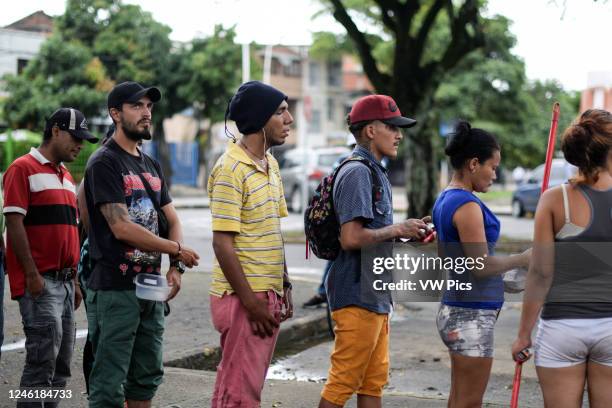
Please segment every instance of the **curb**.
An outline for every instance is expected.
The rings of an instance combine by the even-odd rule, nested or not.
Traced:
[[[310,315],[295,319],[289,324],[281,326],[275,349],[286,349],[292,351],[301,343],[306,339],[311,340],[315,339],[319,340],[329,333],[326,313],[324,309]],[[218,362],[221,357],[221,350],[220,346],[209,346],[205,345],[198,348],[168,353],[168,358],[164,360],[164,366],[187,369],[197,369],[214,371]]]
[[[208,209],[210,204],[206,203],[179,203],[173,202],[175,209]]]

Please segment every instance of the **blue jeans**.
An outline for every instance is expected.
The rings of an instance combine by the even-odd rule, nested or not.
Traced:
[[[74,281],[56,281],[44,276],[44,287],[40,296],[36,298],[32,297],[27,290],[19,300],[19,304],[26,340],[26,360],[20,384],[21,387],[51,387],[64,388],[71,375],[70,366],[75,341],[76,329],[74,318]],[[19,403],[17,407],[42,407],[41,402],[36,403]],[[44,407],[56,407],[58,403],[45,403]]]
[[[5,280],[3,264],[2,260],[3,254],[0,250],[0,359],[1,357],[1,348],[3,344],[4,336],[4,322],[3,305]]]
[[[326,296],[326,290],[325,285],[328,274],[331,267],[333,263],[333,261],[328,261],[325,267],[324,272],[321,283],[318,289],[318,294],[321,296]]]

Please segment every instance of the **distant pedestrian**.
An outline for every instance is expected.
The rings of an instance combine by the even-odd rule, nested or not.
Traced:
[[[547,190],[541,197],[535,216],[535,227],[533,259],[528,272],[518,336],[512,347],[512,356],[532,345],[531,334],[537,321],[538,325],[535,343],[535,365],[546,408],[582,407],[586,383],[590,407],[612,407],[612,278],[612,265],[610,254],[612,233],[612,114],[606,110],[593,109],[586,111],[564,132],[562,146],[565,159],[579,169],[578,176],[567,183]]]
[[[89,253],[93,267],[87,283],[87,313],[89,333],[94,355],[93,367],[89,379],[89,406],[97,408],[122,408],[126,399],[129,407],[149,407],[163,376],[162,349],[164,326],[164,302],[136,298],[134,278],[139,273],[161,275],[161,254],[170,254],[170,267],[165,277],[172,289],[167,300],[174,298],[180,289],[182,274],[186,268],[197,264],[198,254],[183,244],[182,228],[168,191],[159,163],[144,153],[139,147],[141,139],[151,139],[152,105],[160,100],[161,94],[157,88],[145,88],[136,82],[125,82],[115,86],[108,95],[108,111],[117,129],[111,138],[91,156],[87,165],[84,183],[89,225],[88,231]],[[163,219],[167,219],[167,231],[162,231]]]
[[[513,268],[526,267],[529,261],[530,250],[519,255],[494,256],[495,247],[500,235],[500,220],[474,193],[486,192],[495,180],[501,157],[501,148],[494,136],[482,129],[472,128],[468,122],[459,121],[445,149],[454,171],[451,181],[435,202],[433,210],[433,219],[438,235],[438,253],[445,258],[463,258],[461,265],[484,265],[481,269],[473,268],[469,270],[459,266],[448,271],[447,280],[461,283],[444,292],[437,318],[437,327],[442,340],[449,350],[451,361],[451,385],[448,407],[478,407],[482,405],[482,400],[489,378],[493,360],[494,342],[494,327],[504,300],[504,286],[501,274]]]
[[[370,245],[391,241],[399,237],[419,239],[425,237],[427,230],[426,220],[410,219],[394,225],[391,186],[385,169],[381,162],[386,157],[396,159],[402,135],[400,128],[412,127],[417,122],[403,116],[391,97],[382,95],[371,95],[359,99],[353,106],[347,119],[350,130],[358,143],[352,154],[368,161],[369,165],[358,161],[350,162],[341,167],[334,182],[333,199],[335,213],[341,226],[340,235],[341,251],[331,265],[327,281],[327,297],[335,325],[335,340],[328,377],[321,395],[320,408],[342,407],[356,393],[358,407],[381,407],[383,388],[387,384],[389,365],[389,316],[392,301],[390,291],[377,291],[371,286],[362,284],[361,263],[361,249]],[[375,183],[380,190],[373,194]]]
[[[82,113],[72,108],[61,108],[54,112],[46,122],[42,144],[11,164],[4,175],[4,211],[7,225],[7,266],[12,298],[18,301],[26,339],[26,360],[19,387],[51,387],[64,388],[71,375],[70,364],[74,346],[75,329],[74,312],[81,303],[81,292],[76,282],[76,268],[79,257],[76,194],[74,180],[63,163],[74,161],[80,152],[84,139],[94,144],[99,140],[88,131],[86,119]],[[42,407],[42,402],[18,403],[20,407]],[[58,405],[55,403],[45,403],[44,407]]]
[[[229,119],[234,120],[243,137],[237,142],[229,143],[227,151],[216,162],[208,182],[215,257],[210,295],[210,305],[213,325],[221,334],[222,359],[218,368],[211,407],[216,408],[245,407],[259,407],[265,377],[275,346],[280,323],[293,316],[292,289],[288,274],[279,219],[288,215],[278,163],[268,151],[269,147],[282,145],[289,134],[293,118],[289,111],[287,96],[277,89],[256,81],[251,81],[241,85],[228,106]]]

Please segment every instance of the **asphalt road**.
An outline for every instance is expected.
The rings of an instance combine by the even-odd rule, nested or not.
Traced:
[[[387,391],[388,399],[384,406],[444,407],[449,381],[449,363],[446,351],[439,338],[435,328],[436,303],[400,304],[392,320],[391,343],[391,380]],[[218,336],[210,327],[207,290],[213,258],[211,243],[210,214],[209,209],[180,209],[179,214],[184,227],[185,242],[200,253],[201,261],[196,273],[191,272],[185,278],[186,285],[173,307],[173,313],[167,322],[164,346],[168,356],[181,353],[188,349],[201,350],[218,343]],[[276,362],[269,372],[269,378],[274,379],[266,388],[264,406],[272,406],[281,400],[284,406],[294,407],[315,405],[327,371],[332,342],[325,342]],[[518,304],[507,303],[501,315],[496,331],[496,359],[486,400],[494,406],[508,406],[513,369],[509,354],[509,347],[515,335],[520,311]],[[204,406],[214,374],[189,370],[168,370],[168,379],[160,390],[157,406],[179,407]],[[0,407],[13,406],[5,397],[5,390],[18,384],[25,355],[19,344],[23,337],[17,303],[8,300],[8,287],[5,296],[5,345],[0,368]],[[287,244],[286,249],[287,261],[297,289],[295,296],[298,317],[314,312],[299,308],[302,302],[313,294],[320,279],[325,262],[315,258],[305,259],[305,248],[303,244]],[[76,312],[79,338],[73,362],[73,387],[80,398],[65,406],[85,406],[80,368],[80,354],[86,327],[83,309]],[[524,380],[521,392],[521,406],[542,407],[541,399],[532,364],[527,364],[524,370]],[[533,222],[525,219],[517,220],[510,217],[502,217],[502,234],[515,239],[529,239]],[[301,215],[292,214],[281,222],[284,231],[299,231],[303,228]],[[176,400],[184,403],[172,405]]]

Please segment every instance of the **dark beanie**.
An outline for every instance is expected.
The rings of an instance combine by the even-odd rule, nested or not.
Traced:
[[[262,129],[270,118],[278,108],[282,101],[288,98],[285,94],[273,87],[258,81],[250,81],[241,85],[236,93],[232,98],[229,104],[229,118],[235,122],[241,134],[250,134],[255,133]]]

